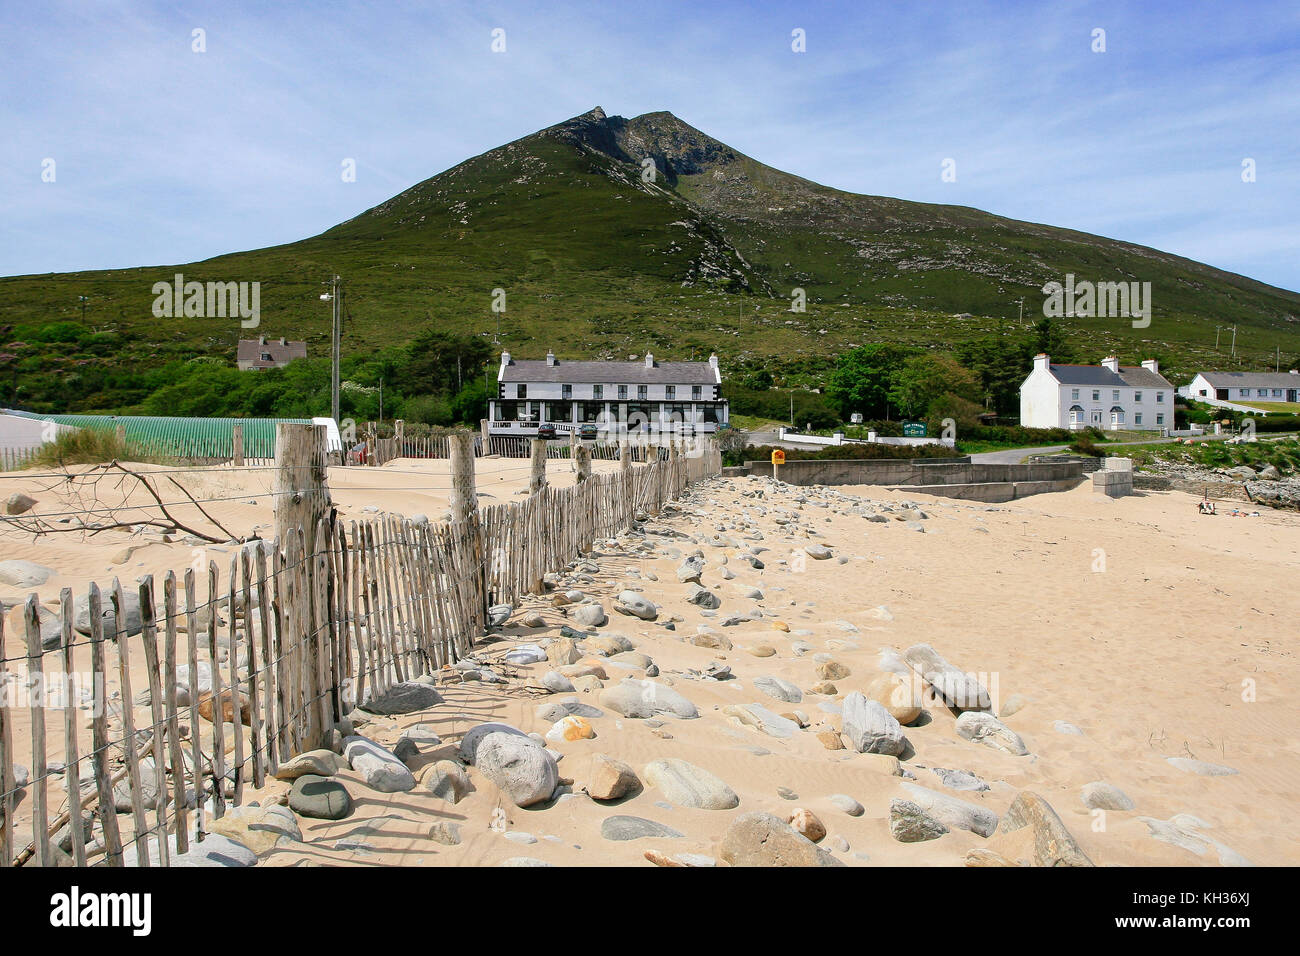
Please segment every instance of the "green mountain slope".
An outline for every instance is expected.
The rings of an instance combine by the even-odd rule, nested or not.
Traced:
[[[1066,334],[1091,354],[1113,351],[1130,361],[1155,349],[1177,368],[1226,364],[1213,350],[1214,325],[1239,324],[1242,357],[1260,363],[1279,345],[1284,356],[1300,353],[1300,295],[1155,250],[1064,229],[1014,221],[969,208],[916,203],[837,191],[763,165],[666,113],[611,118],[598,109],[472,158],[321,234],[295,243],[174,266],[0,279],[0,333],[9,343],[0,361],[0,400],[43,410],[128,410],[143,397],[138,370],[198,355],[233,365],[235,341],[258,334],[308,340],[310,355],[327,355],[329,306],[319,301],[323,281],[337,271],[347,284],[345,351],[355,353],[405,341],[423,327],[482,334],[521,355],[542,355],[548,346],[569,355],[616,358],[651,350],[667,358],[702,357],[716,349],[727,366],[763,365],[808,382],[846,346],[874,341],[901,341],[936,347],[1015,325],[1022,298],[1027,322],[1040,315],[1043,283],[1073,273],[1081,279],[1152,282],[1154,311],[1150,328],[1134,329],[1123,319],[1066,319]],[[179,272],[188,280],[261,282],[261,326],[247,331],[231,318],[154,318],[152,285]],[[795,286],[807,292],[807,312],[789,311]],[[493,312],[494,290],[504,290],[505,312]],[[83,328],[79,295],[88,297]],[[641,175],[652,159],[653,182]]]

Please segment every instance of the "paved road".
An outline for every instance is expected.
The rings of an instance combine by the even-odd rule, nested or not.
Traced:
[[[1018,448],[974,454],[970,456],[973,463],[1006,464],[1019,464],[1022,460],[1030,455],[1048,455],[1058,453],[1066,450],[1068,445],[1057,445],[1035,448]]]
[[[1068,445],[1058,445],[1036,448],[1020,448],[974,454],[971,457],[973,463],[1017,464],[1030,455],[1048,455],[1066,451]],[[1170,437],[1123,442],[1124,445],[1151,445],[1172,443],[1181,439]],[[1186,436],[1195,442],[1222,440],[1232,437],[1226,434],[1218,435],[1207,434],[1202,436]],[[1106,445],[1100,446],[1104,450]]]

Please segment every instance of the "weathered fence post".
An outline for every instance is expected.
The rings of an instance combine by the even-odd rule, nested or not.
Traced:
[[[232,463],[236,466],[242,466],[245,464],[244,455],[244,441],[243,428],[242,424],[237,423],[232,425]]]
[[[582,442],[578,442],[574,448],[574,464],[577,475],[576,479],[577,483],[581,483],[589,479],[591,475],[591,447]]]
[[[301,529],[310,537],[321,518],[327,515],[332,505],[326,481],[325,425],[276,423],[275,477],[273,482],[275,534],[282,542],[288,540],[290,531]]]
[[[543,439],[531,439],[531,468],[529,486],[529,494],[537,494],[546,484],[547,441]]]
[[[450,499],[450,510],[453,525],[459,525],[463,532],[469,536],[468,545],[473,576],[478,592],[468,603],[485,626],[488,619],[488,573],[482,529],[479,519],[475,486],[474,432],[456,431],[449,436],[452,489]]]
[[[474,458],[473,451],[475,435],[467,431],[459,431],[449,435],[452,485],[450,500],[452,521],[457,522],[466,520],[477,507],[475,487]]]
[[[6,669],[0,665],[0,868],[9,868],[13,861],[14,805],[13,791],[15,782],[13,769],[14,759],[9,712],[9,686],[11,678]],[[5,659],[4,615],[0,615],[0,661]]]

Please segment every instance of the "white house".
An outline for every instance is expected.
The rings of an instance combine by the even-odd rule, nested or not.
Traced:
[[[1291,370],[1285,373],[1263,373],[1208,371],[1198,373],[1189,384],[1179,391],[1186,397],[1214,405],[1221,403],[1280,402],[1294,403],[1300,400],[1300,370]]]
[[[1021,387],[1021,424],[1028,427],[1081,429],[1088,427],[1111,430],[1156,430],[1174,427],[1174,386],[1160,374],[1157,360],[1145,360],[1140,367],[1122,367],[1115,356],[1104,358],[1098,366],[1052,364],[1048,355],[1041,353],[1034,358],[1034,368]]]
[[[728,424],[728,402],[721,397],[721,377],[716,353],[706,362],[656,362],[649,352],[639,361],[561,361],[550,351],[544,360],[518,360],[503,351],[498,372],[498,394],[489,401],[489,435],[535,436],[539,423],[554,423],[559,431],[569,431],[588,422],[605,431],[711,433]]]

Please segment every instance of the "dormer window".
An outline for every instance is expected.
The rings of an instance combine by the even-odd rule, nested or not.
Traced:
[[[593,400],[603,400],[603,386],[598,384],[593,386]]]
[[[562,398],[567,400],[572,398],[572,387],[569,383],[562,385]]]
[[[516,397],[519,399],[523,399],[527,397],[527,388],[526,384],[518,384],[516,388]]]
[[[648,399],[648,387],[644,385],[637,386],[637,396],[639,400],[644,400]]]
[[[675,386],[668,385],[670,386],[666,386],[666,399],[671,400],[675,399]]]
[[[617,388],[617,396],[619,400],[626,400],[628,396],[628,387],[625,385],[619,385]]]

